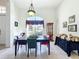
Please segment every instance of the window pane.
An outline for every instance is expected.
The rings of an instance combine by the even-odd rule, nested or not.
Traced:
[[[6,7],[2,7],[2,13],[6,13]]]
[[[4,6],[0,6],[0,14],[5,14],[6,12],[6,7]]]
[[[1,5],[0,7],[0,14],[1,12]]]

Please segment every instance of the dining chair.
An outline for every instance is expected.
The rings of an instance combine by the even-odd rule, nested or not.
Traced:
[[[41,46],[43,45],[48,46],[48,42],[41,42],[40,45],[40,52],[41,50]],[[50,39],[49,35],[44,35],[44,39],[46,39],[50,40]]]
[[[34,49],[35,49],[35,56],[37,56],[37,45],[36,38],[28,38],[27,41],[28,48],[28,52],[27,57],[29,57],[29,50]]]
[[[27,43],[25,39],[23,38],[19,38],[19,36],[14,36],[17,38],[13,40],[15,41],[14,42],[17,40],[20,42],[18,44],[17,42],[17,47],[18,51],[21,45],[21,49],[23,44],[24,45],[27,51]],[[14,43],[14,44],[15,44],[16,43]]]
[[[19,37],[17,36],[15,36],[14,40],[13,44],[14,43],[15,46],[15,41],[19,39]],[[19,51],[19,45],[17,43],[18,49]]]

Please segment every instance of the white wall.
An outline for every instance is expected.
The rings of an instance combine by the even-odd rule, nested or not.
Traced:
[[[7,5],[7,11],[6,18],[7,16],[5,23],[6,21],[5,25],[6,23],[6,30],[5,28],[6,32],[6,40],[5,44],[6,42],[6,47],[10,47],[10,1],[8,0]]]
[[[46,24],[50,22],[50,23],[53,22],[53,34],[56,35],[57,33],[57,15],[56,17],[57,13],[56,15],[56,9],[52,8],[44,8],[42,9],[38,9],[37,11],[38,15],[42,17],[44,20],[45,27],[45,31],[46,31],[46,27],[47,25]]]
[[[25,10],[17,8],[17,6],[15,6],[12,0],[9,1],[9,0],[8,1],[6,5],[7,9],[7,12],[5,16],[0,16],[0,25],[1,33],[0,40],[0,44],[6,44],[6,47],[12,47],[13,46],[14,36],[16,35],[21,31],[26,31],[26,23],[25,23],[28,16],[27,15],[27,10]],[[39,9],[34,9],[37,11],[37,15],[43,18],[44,18],[45,24],[46,25],[46,23],[51,22],[55,23],[54,24],[54,34],[56,34],[56,27],[57,27],[56,23],[57,25],[56,21],[57,23],[56,10],[55,9],[49,8],[41,8]],[[14,24],[15,21],[18,21],[19,25],[18,27],[15,27]],[[46,31],[46,26],[45,28]]]
[[[20,33],[24,31],[25,33],[26,31],[26,23],[27,15],[26,10],[20,9],[17,7],[18,8],[14,8],[16,9],[17,19],[19,23],[18,24],[18,28],[19,30],[18,29],[19,33]]]
[[[57,28],[57,23],[56,10],[52,8],[39,8],[41,9],[37,8],[39,9],[35,9],[37,13],[36,15],[42,17],[44,19],[45,23],[45,34],[46,32],[46,23],[51,22],[53,22],[54,23],[54,27],[53,31],[54,33],[52,34],[56,35],[57,31],[56,32]],[[28,16],[27,15],[27,8],[26,10],[20,9],[18,7],[17,12],[19,20],[19,29],[23,31],[26,30],[25,24],[26,25],[25,23]]]
[[[1,4],[0,5],[6,6],[6,14],[3,16],[0,15],[0,27],[1,31],[0,40],[0,44],[6,44],[6,47],[9,47],[10,35],[10,12],[9,5],[10,7],[9,2],[8,0],[5,2],[5,5],[3,1],[1,2],[0,0]]]
[[[18,23],[16,11],[16,7],[13,2],[14,1],[10,0],[10,47],[12,47],[13,46],[14,38],[17,34],[18,36],[18,27],[15,27],[15,21],[17,21]]]
[[[8,0],[6,1],[6,4],[4,4],[3,0],[2,3],[1,3],[2,5],[6,5],[7,12],[6,15],[3,16],[0,16],[0,29],[1,29],[1,35],[0,35],[0,44],[6,44],[6,47],[12,47],[13,46],[14,36],[18,34],[18,28],[14,26],[14,22],[19,20],[16,20],[17,18],[16,17],[17,17],[14,4],[12,0]],[[2,3],[3,3],[3,4]]]
[[[79,35],[79,0],[64,0],[63,2],[58,9],[58,18],[59,22],[58,27],[58,33],[65,33],[70,34],[70,33],[74,35]],[[68,28],[63,28],[63,22],[67,21],[68,22],[70,16],[73,16],[71,15],[76,15],[75,23],[71,23],[73,24],[77,24],[77,32],[68,32]],[[69,26],[69,23],[68,24]]]
[[[6,17],[5,19],[6,16],[0,16],[0,28],[1,32],[0,37],[0,44],[5,44],[6,37],[6,33],[5,28],[6,30],[6,25],[5,21]]]
[[[7,12],[6,15],[3,16],[0,16],[0,29],[1,29],[1,35],[0,35],[0,44],[6,44],[6,47],[12,47],[13,46],[14,36],[18,34],[18,28],[14,26],[14,22],[19,20],[17,20],[17,15],[16,14],[15,8],[17,7],[14,5],[13,1],[11,0],[10,1],[8,0],[5,5],[6,5]],[[3,3],[3,2],[2,2]],[[3,4],[2,5],[3,5]]]

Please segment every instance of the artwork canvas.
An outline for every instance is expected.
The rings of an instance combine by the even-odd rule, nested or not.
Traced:
[[[15,21],[15,27],[18,27],[18,23],[19,22]]]
[[[69,23],[74,23],[75,21],[75,15],[73,15],[69,17]]]
[[[71,32],[77,32],[77,24],[73,25],[68,25],[68,31]]]
[[[63,28],[66,28],[67,26],[67,22],[63,22]]]

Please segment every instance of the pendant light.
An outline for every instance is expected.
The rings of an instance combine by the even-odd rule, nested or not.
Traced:
[[[31,3],[28,11],[27,11],[29,16],[34,16],[36,14],[36,10],[35,12],[33,5],[32,0],[31,1]]]

